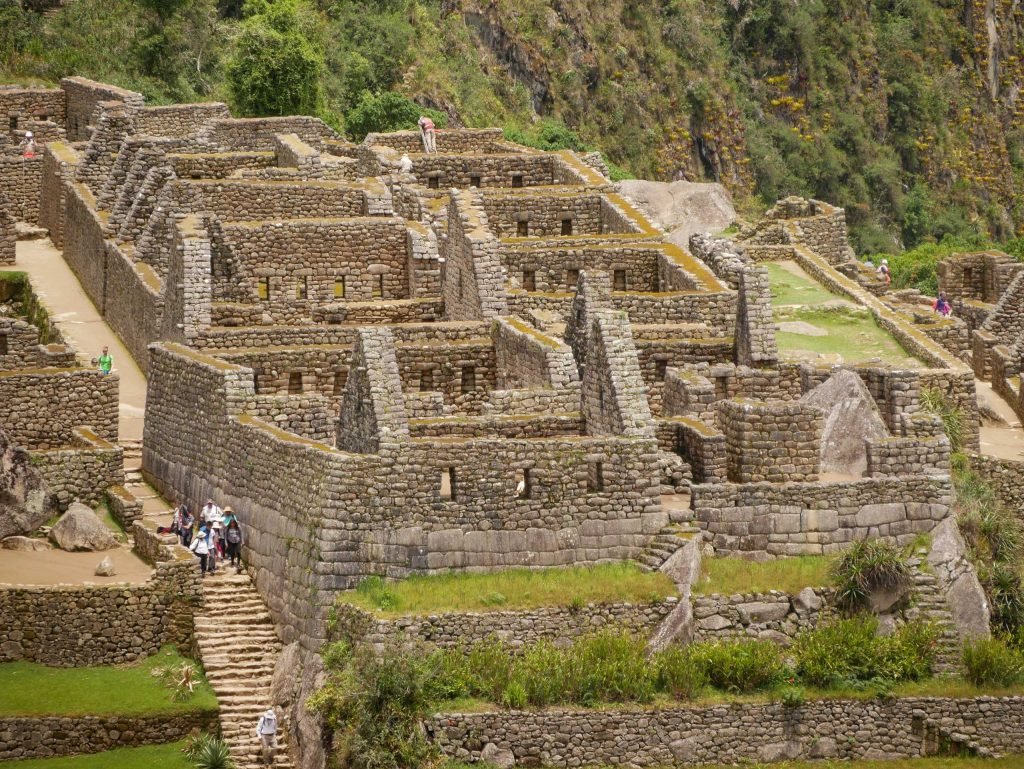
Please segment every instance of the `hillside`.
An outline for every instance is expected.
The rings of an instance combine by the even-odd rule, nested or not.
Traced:
[[[1024,10],[1013,0],[805,0],[439,0],[320,0],[315,6],[285,0],[152,0],[74,0],[45,16],[10,5],[0,10],[0,77],[52,81],[73,72],[133,87],[155,100],[223,99],[240,112],[314,111],[354,134],[407,121],[418,109],[401,100],[370,95],[395,90],[444,114],[451,125],[506,125],[517,139],[549,145],[580,143],[596,147],[629,173],[647,178],[721,181],[745,207],[755,208],[786,194],[814,195],[845,207],[859,251],[887,250],[953,235],[1007,240],[1024,224],[1024,209],[1016,202],[1024,180],[1020,93],[1024,63]]]

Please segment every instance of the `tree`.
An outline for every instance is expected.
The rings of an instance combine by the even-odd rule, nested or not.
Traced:
[[[303,25],[303,15],[316,13],[313,9],[301,6],[297,0],[247,0],[244,8],[245,18],[241,24],[234,51],[228,66],[228,82],[236,108],[243,114],[260,115],[317,114],[322,106],[321,79],[324,69],[323,51]]]
[[[368,133],[415,129],[420,115],[429,115],[438,127],[443,127],[446,123],[446,116],[438,111],[422,107],[400,93],[390,91],[374,94],[369,91],[364,91],[357,105],[346,114],[346,127],[350,136],[357,141],[363,139]]]

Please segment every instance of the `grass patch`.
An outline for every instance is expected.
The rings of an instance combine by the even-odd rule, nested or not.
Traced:
[[[201,674],[197,674],[194,691],[187,699],[176,701],[174,689],[159,672],[181,667],[187,660],[171,647],[166,647],[158,653],[133,666],[104,666],[77,668],[54,668],[34,663],[20,662],[0,664],[0,716],[23,716],[59,715],[64,716],[99,715],[151,715],[217,710],[216,697]]]
[[[777,308],[793,306],[810,306],[819,305],[831,300],[844,298],[829,291],[820,284],[810,278],[797,275],[777,263],[769,262],[763,265],[767,269],[770,282],[773,308]]]
[[[701,578],[693,587],[694,594],[707,595],[717,593],[725,595],[767,592],[773,590],[794,594],[807,587],[825,587],[835,583],[829,569],[833,560],[825,556],[800,556],[761,562],[754,562],[739,558],[712,558],[703,560]]]
[[[384,583],[378,579],[368,579],[357,589],[340,594],[338,601],[351,604],[384,617],[452,612],[512,610],[551,606],[584,606],[590,603],[649,603],[678,593],[668,576],[658,572],[642,572],[634,562],[624,562],[586,567],[536,569],[512,569],[491,573],[451,573],[427,576],[416,576],[394,583]]]
[[[131,748],[124,748],[93,754],[53,758],[20,760],[4,764],[13,769],[151,769],[155,767],[162,769],[194,769],[194,764],[188,761],[182,752],[186,742],[180,741],[166,744]]]
[[[948,757],[939,757],[887,760],[865,760],[843,761],[838,760],[785,762],[766,764],[746,764],[747,769],[826,769],[1017,769],[1024,764],[1024,756],[1005,756],[997,759]],[[468,769],[472,765],[447,763],[441,769]],[[735,765],[704,765],[703,769],[735,769]]]

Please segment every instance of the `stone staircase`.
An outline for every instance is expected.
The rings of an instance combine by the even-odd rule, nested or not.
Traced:
[[[662,494],[660,500],[663,508],[668,514],[669,524],[661,529],[652,539],[643,553],[636,559],[644,570],[655,571],[661,568],[665,561],[681,547],[693,538],[701,536],[701,530],[692,520],[692,513],[690,507],[690,497],[688,493],[680,494]]]
[[[913,604],[907,613],[908,620],[920,619],[934,623],[940,630],[936,661],[936,672],[943,674],[953,674],[959,670],[961,662],[961,643],[948,604],[935,576],[922,570],[917,566],[914,573]]]
[[[260,715],[270,706],[274,666],[282,648],[270,616],[247,574],[235,574],[233,569],[220,568],[217,574],[204,580],[204,603],[195,620],[197,642],[205,673],[220,703],[220,723],[223,739],[228,743],[236,769],[255,769],[263,765],[255,728]],[[278,743],[274,766],[290,769],[295,766],[288,755],[287,731],[279,712]]]

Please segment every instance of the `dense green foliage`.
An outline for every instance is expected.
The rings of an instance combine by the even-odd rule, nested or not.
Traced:
[[[903,552],[898,546],[879,540],[864,540],[855,543],[840,555],[833,567],[833,576],[836,586],[836,593],[839,603],[849,609],[862,608],[873,591],[877,590],[890,591],[905,587],[911,581],[911,569]]]
[[[46,19],[11,2],[0,9],[0,77],[49,82],[74,72],[139,90],[155,101],[225,99],[244,114],[298,110],[354,122],[353,134],[398,124],[389,117],[406,108],[382,95],[394,92],[447,115],[452,124],[509,126],[510,137],[543,147],[599,148],[616,163],[643,177],[721,180],[743,204],[762,205],[786,194],[812,195],[846,207],[856,245],[864,253],[954,238],[1008,239],[1024,217],[1016,201],[1024,176],[1024,132],[1018,126],[1010,84],[1021,78],[1021,20],[997,4],[998,46],[986,45],[984,7],[931,0],[809,2],[692,0],[592,3],[509,0],[451,6],[438,0],[258,0],[74,0]]]
[[[978,639],[966,642],[963,649],[963,660],[966,679],[975,685],[1007,687],[1020,683],[1024,678],[1024,656],[1019,650],[1012,648],[1004,641],[997,638],[991,639]]]
[[[980,581],[989,598],[993,627],[1019,645],[1024,645],[1024,591],[1019,564],[1024,547],[1024,527],[1014,514],[998,502],[990,485],[973,469],[965,455],[953,455],[953,477],[959,528],[963,535]]]

